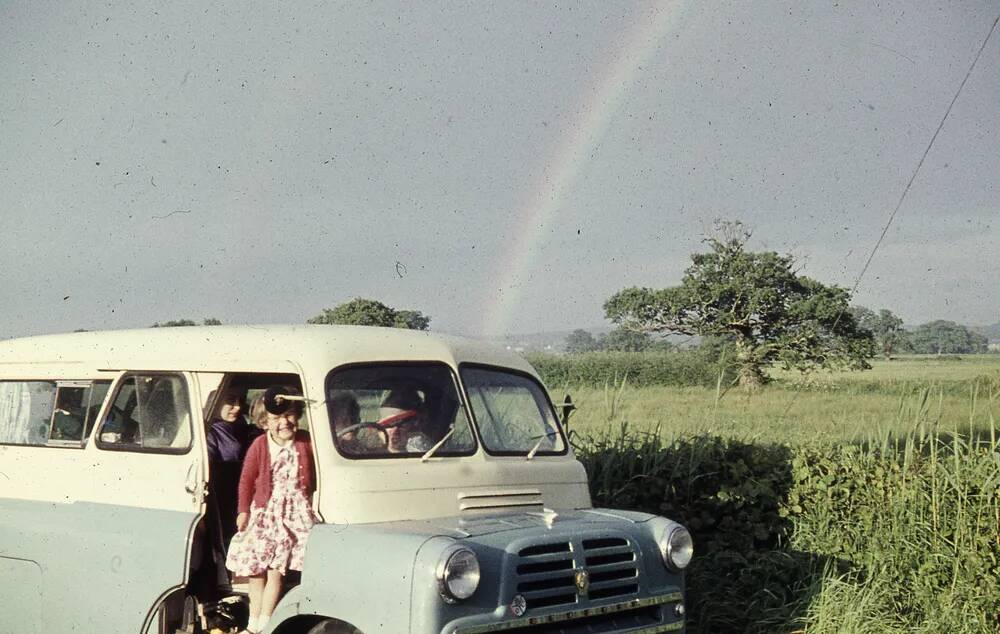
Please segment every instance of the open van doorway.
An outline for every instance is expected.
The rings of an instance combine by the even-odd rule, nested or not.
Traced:
[[[230,372],[207,374],[200,377],[206,398],[202,408],[208,461],[206,512],[195,532],[188,593],[198,602],[197,611],[208,624],[215,615],[220,619],[238,618],[242,608],[235,606],[234,599],[243,599],[247,595],[246,579],[232,576],[225,566],[227,552],[236,530],[237,505],[239,482],[245,456],[250,445],[266,431],[255,418],[254,406],[269,386],[280,385],[302,390],[302,377],[293,373]],[[304,415],[299,427],[308,430],[308,420]]]

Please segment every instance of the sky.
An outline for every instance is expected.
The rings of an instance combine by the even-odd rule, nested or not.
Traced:
[[[478,337],[603,325],[602,303],[625,286],[675,286],[716,219],[739,220],[754,230],[750,248],[794,254],[802,273],[827,283],[852,287],[1000,10],[995,1],[715,2],[680,1],[437,3],[53,2],[7,0],[0,10],[0,337],[73,330],[140,327],[171,319],[215,317],[227,323],[297,323],[358,295],[431,316],[431,329]],[[992,34],[856,291],[854,303],[893,310],[910,325],[941,318],[974,325],[1000,322],[1000,106],[1000,34]]]

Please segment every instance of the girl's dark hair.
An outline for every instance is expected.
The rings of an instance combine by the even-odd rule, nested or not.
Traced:
[[[304,410],[304,403],[300,400],[290,400],[281,397],[286,396],[302,396],[302,392],[298,388],[291,386],[276,385],[268,388],[264,393],[262,398],[265,410],[269,413],[277,415],[289,412],[296,412],[300,417]]]

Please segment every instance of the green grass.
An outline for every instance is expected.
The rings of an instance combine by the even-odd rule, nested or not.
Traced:
[[[850,392],[863,391],[891,392],[896,393],[919,387],[933,387],[949,391],[963,391],[970,381],[977,380],[1000,382],[1000,354],[956,356],[913,355],[896,358],[890,361],[880,359],[872,362],[872,369],[861,372],[821,372],[804,377],[797,373],[778,370],[772,370],[771,374],[779,383],[805,389],[831,389]]]
[[[910,358],[898,361],[875,361],[873,371],[814,375],[806,382],[794,383],[790,376],[778,372],[774,383],[751,395],[740,390],[666,386],[633,387],[626,383],[601,388],[549,386],[555,399],[561,402],[563,393],[570,393],[579,410],[572,415],[570,427],[580,433],[592,433],[607,429],[626,419],[634,430],[658,429],[665,434],[716,434],[748,440],[798,444],[803,443],[855,442],[888,434],[902,434],[922,428],[967,428],[971,420],[976,430],[985,430],[990,413],[1000,416],[997,404],[971,398],[976,389],[981,395],[1000,386],[1000,354],[939,361]]]
[[[883,632],[1000,633],[1000,356],[942,359],[922,357],[876,362],[873,372],[813,376],[808,382],[776,371],[776,381],[753,395],[723,388],[610,386],[568,389],[580,409],[571,420],[574,444],[589,473],[594,504],[649,511],[683,521],[695,536],[697,554],[688,573],[690,632],[772,632],[821,634]],[[564,392],[552,390],[556,401]]]

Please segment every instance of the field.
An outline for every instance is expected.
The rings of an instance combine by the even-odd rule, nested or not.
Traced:
[[[662,386],[631,387],[627,380],[600,388],[564,385],[548,385],[556,401],[569,393],[578,408],[570,425],[579,434],[598,432],[627,421],[634,430],[658,430],[665,435],[718,434],[745,440],[795,444],[863,441],[889,434],[897,435],[927,429],[968,431],[970,423],[978,430],[988,430],[990,413],[999,416],[998,403],[989,403],[989,390],[1000,391],[1000,354],[958,358],[912,357],[890,361],[875,360],[871,371],[848,373],[823,373],[806,379],[775,371],[775,383],[751,396],[739,390],[720,387]]]
[[[871,372],[815,375],[807,379],[775,371],[772,384],[751,396],[723,386],[630,386],[627,379],[603,387],[548,384],[555,401],[568,392],[579,408],[569,423],[578,455],[588,468],[595,504],[645,510],[682,520],[694,533],[699,553],[688,574],[691,632],[1000,632],[1000,355],[956,358],[908,358],[874,362]]]

